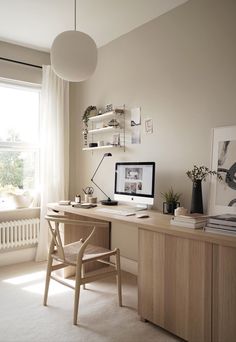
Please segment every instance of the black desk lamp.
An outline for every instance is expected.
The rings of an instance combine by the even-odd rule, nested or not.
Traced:
[[[106,205],[117,205],[118,203],[118,201],[112,200],[107,195],[94,181],[94,177],[98,170],[102,162],[105,157],[110,157],[113,155],[110,153],[105,153],[102,158],[93,175],[91,179],[91,183],[92,181],[94,185],[96,185],[101,192],[107,197],[107,200],[103,200],[102,199],[101,204]]]

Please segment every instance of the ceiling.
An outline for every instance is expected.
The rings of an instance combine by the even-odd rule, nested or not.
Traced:
[[[0,41],[4,41],[45,51],[49,51],[54,38],[61,32],[74,29],[74,0],[0,0]],[[100,47],[153,19],[184,3],[189,0],[77,0],[77,30],[87,33],[94,39],[98,47]]]

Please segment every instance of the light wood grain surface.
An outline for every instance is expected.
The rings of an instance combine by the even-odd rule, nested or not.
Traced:
[[[226,342],[236,342],[236,249],[228,247],[214,245],[213,250],[213,342],[219,342],[223,341]]]
[[[101,207],[99,204],[96,208],[85,209],[81,208],[74,208],[71,206],[63,206],[56,203],[50,203],[47,208],[62,211],[78,215],[82,215],[85,217],[94,218],[106,221],[113,222],[118,222],[127,223],[143,229],[147,229],[156,232],[164,233],[169,235],[183,237],[196,240],[214,243],[226,246],[236,247],[236,236],[230,236],[219,234],[208,233],[202,230],[182,227],[171,225],[170,224],[171,215],[165,215],[159,212],[153,210],[149,210],[143,211],[149,215],[149,218],[140,219],[135,216],[125,216],[117,215],[109,213],[102,212],[97,209]],[[123,207],[128,208],[124,206],[119,206],[119,209]]]
[[[139,232],[139,280],[138,284],[139,296],[139,312],[140,316],[158,325],[188,341],[198,341],[207,342],[211,340],[211,276],[212,254],[212,245],[206,242],[192,240],[168,235],[140,229]]]

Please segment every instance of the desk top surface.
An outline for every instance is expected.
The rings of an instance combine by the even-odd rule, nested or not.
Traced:
[[[205,232],[204,230],[200,229],[195,229],[175,226],[170,224],[170,220],[172,216],[163,214],[155,210],[138,211],[137,214],[144,213],[150,216],[147,218],[137,218],[137,215],[131,216],[124,216],[112,213],[104,212],[97,210],[103,207],[113,209],[108,206],[104,206],[98,205],[97,207],[88,209],[80,208],[75,208],[70,205],[60,205],[57,203],[48,203],[48,209],[59,211],[100,220],[117,223],[127,224],[136,226],[136,227],[148,230],[191,239],[195,239],[218,244],[227,246],[236,247],[236,236],[218,234]],[[119,206],[119,210],[129,208],[126,206]]]

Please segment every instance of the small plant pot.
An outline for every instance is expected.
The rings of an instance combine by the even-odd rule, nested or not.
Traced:
[[[163,213],[165,214],[169,214],[173,215],[174,214],[174,210],[180,206],[180,202],[163,202]]]

